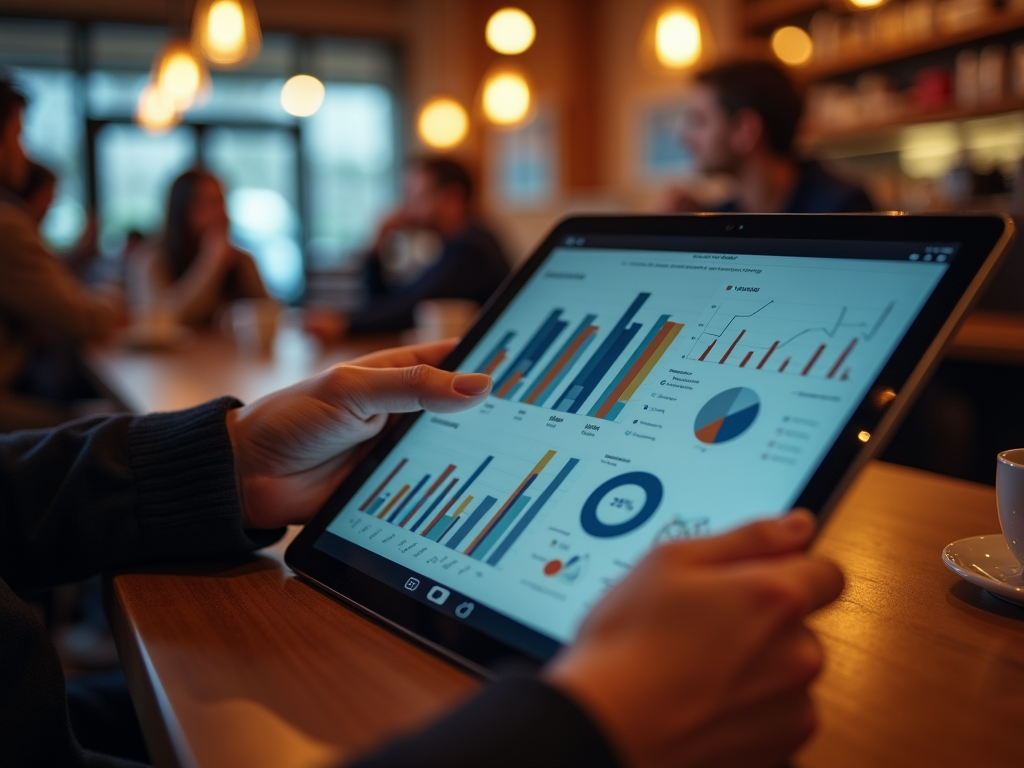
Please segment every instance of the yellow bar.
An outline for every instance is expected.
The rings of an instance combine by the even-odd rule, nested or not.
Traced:
[[[457,519],[469,504],[470,504],[474,497],[469,495],[458,507],[453,515],[453,519]]]
[[[627,387],[619,398],[619,402],[627,402],[642,383],[650,372],[653,367],[660,359],[682,329],[685,324],[668,323],[671,327],[661,343]]]
[[[378,519],[384,519],[390,511],[396,504],[410,489],[410,485],[406,484],[400,490],[382,510],[377,516]]]

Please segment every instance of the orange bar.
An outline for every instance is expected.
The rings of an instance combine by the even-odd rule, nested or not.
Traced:
[[[788,365],[791,359],[787,357],[783,362],[780,367],[779,370],[780,373],[784,372]]]
[[[403,528],[441,484],[451,473],[456,467],[450,463],[444,471],[430,487],[426,493],[401,522],[399,525]]]
[[[714,347],[718,339],[712,340],[712,342],[698,359],[698,361],[704,361],[713,347]]]
[[[731,354],[739,342],[745,334],[745,329],[740,331],[740,333],[730,346],[725,354],[718,363],[720,364],[724,364]]]
[[[553,450],[549,450],[508,498],[503,505],[468,547],[463,552],[470,555],[501,518],[507,509],[519,495],[524,486],[529,482],[531,478],[540,474],[557,452]]]
[[[594,417],[603,419],[611,409],[632,381],[639,373],[670,331],[673,324],[666,321],[645,350],[615,388],[609,395],[596,412]]]
[[[829,371],[826,378],[830,379],[834,377],[845,360],[857,343],[857,339],[855,336],[844,350]]]
[[[764,365],[768,359],[778,346],[779,342],[775,340],[767,352],[756,367],[759,371]]]
[[[428,525],[425,529],[420,532],[420,535],[426,536],[430,531],[449,510],[457,499],[459,495],[455,495],[445,504],[436,516]],[[453,480],[453,484],[457,482],[457,479]]]
[[[597,326],[590,325],[578,335],[566,349],[562,355],[541,381],[530,391],[524,402],[532,405],[537,398],[550,384],[561,371],[583,343],[594,333],[598,330]]]
[[[508,393],[519,381],[523,375],[523,371],[516,371],[494,395],[499,398],[504,398]]]
[[[817,349],[807,364],[802,371],[801,375],[806,376],[810,371],[819,358],[826,347],[826,344],[821,344]]]
[[[382,510],[377,515],[377,519],[384,519],[385,517],[402,497],[408,492],[411,486],[407,484],[401,488],[388,504],[384,506]]]
[[[370,497],[359,507],[359,511],[365,511],[368,507],[379,495],[406,463],[407,459],[403,458],[399,463],[388,475],[376,489]]]
[[[751,358],[753,354],[753,350],[750,350],[743,359],[739,367],[743,368]]]
[[[490,376],[507,357],[507,351],[501,348],[494,356],[481,373],[483,373]]]

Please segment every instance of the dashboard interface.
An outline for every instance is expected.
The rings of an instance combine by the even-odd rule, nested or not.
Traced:
[[[562,643],[568,642],[593,604],[659,542],[720,533],[756,518],[780,513],[792,506],[956,255],[955,244],[800,242],[798,255],[782,255],[778,242],[744,244],[748,252],[728,253],[636,243],[631,247],[581,236],[567,238],[550,253],[458,368],[492,375],[494,388],[486,402],[468,412],[422,415],[330,524],[315,546],[336,557],[356,551],[378,555],[359,559],[359,567],[384,574],[386,562],[401,566],[405,588],[494,634],[499,617]]]

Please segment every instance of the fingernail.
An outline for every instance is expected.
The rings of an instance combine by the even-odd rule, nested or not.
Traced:
[[[813,527],[815,521],[812,515],[805,510],[795,510],[782,517],[778,523],[794,533],[805,533]]]
[[[476,396],[487,392],[491,386],[491,378],[484,374],[475,373],[473,374],[464,374],[458,375],[454,378],[452,386],[455,391],[461,394],[469,396]]]

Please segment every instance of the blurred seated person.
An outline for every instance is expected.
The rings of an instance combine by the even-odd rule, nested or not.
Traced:
[[[473,178],[462,165],[451,159],[427,157],[408,163],[404,181],[404,199],[401,207],[383,221],[374,246],[365,259],[362,275],[369,302],[360,310],[348,315],[332,309],[312,308],[305,313],[305,329],[329,344],[351,334],[396,332],[414,326],[413,308],[421,301],[432,299],[465,299],[483,305],[509,273],[509,266],[496,237],[473,218]],[[395,287],[388,284],[382,262],[382,254],[396,232],[405,229],[424,229],[434,233],[443,241],[439,258],[416,279],[407,285]]]
[[[39,337],[71,343],[102,339],[113,327],[116,318],[117,302],[112,296],[85,289],[46,246],[38,233],[38,223],[20,195],[28,178],[29,164],[20,143],[22,115],[28,101],[9,80],[0,79],[0,431],[53,426],[76,416],[71,402],[53,396],[48,390],[61,383],[44,376],[40,381],[31,367]]]
[[[126,286],[132,311],[142,315],[159,314],[182,325],[200,328],[209,327],[220,310],[234,300],[264,298],[268,295],[253,257],[230,242],[228,235],[229,223],[222,186],[216,177],[202,169],[192,169],[175,179],[170,191],[164,228],[159,238],[138,248],[126,265]]]
[[[54,172],[45,166],[30,160],[26,181],[20,194],[26,209],[38,228],[41,227],[54,201],[58,180]],[[60,254],[73,274],[87,282],[104,282],[94,276],[89,280],[89,274],[99,255],[98,244],[98,231],[94,215],[90,213],[87,217],[85,226],[73,249]]]
[[[690,100],[690,115],[683,139],[693,155],[696,170],[704,174],[724,174],[735,179],[735,198],[718,208],[718,212],[763,213],[843,213],[870,212],[875,209],[864,191],[831,175],[818,163],[811,160],[801,161],[796,157],[793,144],[803,109],[803,99],[790,76],[777,65],[762,61],[740,61],[722,65],[698,74]],[[674,190],[666,207],[672,212],[705,211],[702,205],[684,190]]]

